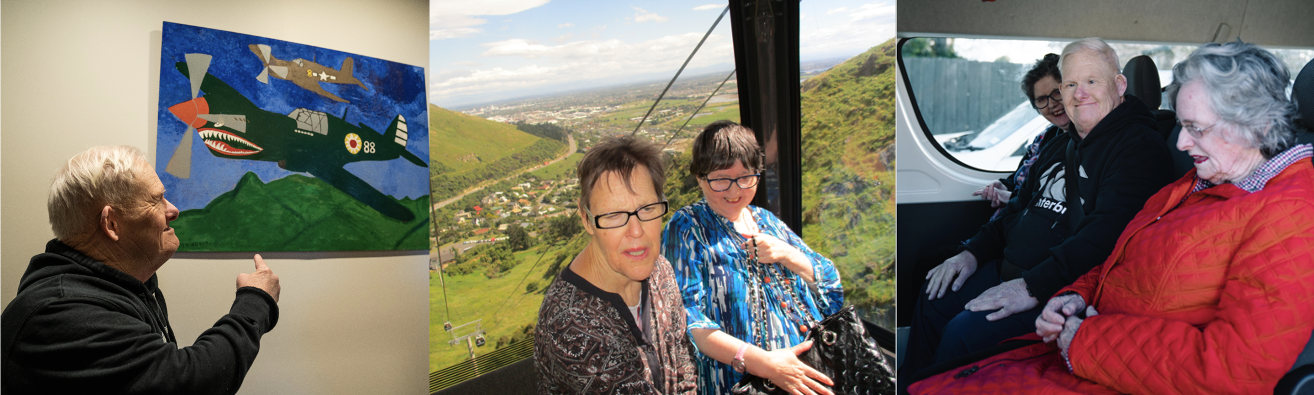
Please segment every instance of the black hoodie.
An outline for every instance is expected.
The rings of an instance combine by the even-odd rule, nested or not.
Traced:
[[[18,293],[1,315],[2,388],[5,394],[52,393],[144,394],[232,394],[237,392],[258,351],[260,337],[275,326],[278,316],[277,304],[265,291],[252,287],[239,288],[230,312],[199,336],[192,346],[179,349],[168,321],[167,306],[154,275],[145,283],[93,259],[57,240],[47,243],[46,252],[33,257],[20,283]]]
[[[1023,276],[1029,289],[1042,304],[1057,291],[1105,260],[1111,252],[1120,234],[1149,197],[1173,180],[1173,167],[1167,145],[1157,129],[1153,114],[1143,101],[1126,94],[1124,102],[1114,109],[1082,140],[1076,133],[1062,133],[1046,143],[1023,185],[997,219],[986,224],[965,246],[981,263],[1001,258],[1026,270]],[[1068,141],[1078,139],[1077,154],[1080,170],[1079,193],[1084,214],[1073,232],[1067,208],[1064,171]]]

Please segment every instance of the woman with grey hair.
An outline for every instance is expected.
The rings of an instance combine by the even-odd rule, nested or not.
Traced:
[[[1196,168],[1152,197],[1123,232],[1110,258],[1050,299],[1036,323],[1035,343],[950,371],[912,385],[910,393],[942,393],[985,387],[1005,393],[1036,391],[1094,393],[1268,393],[1291,366],[1314,330],[1314,246],[1314,171],[1311,145],[1290,146],[1290,120],[1295,108],[1285,94],[1289,73],[1274,55],[1254,45],[1238,42],[1205,45],[1176,67],[1169,92],[1183,130],[1176,146],[1192,156]]]

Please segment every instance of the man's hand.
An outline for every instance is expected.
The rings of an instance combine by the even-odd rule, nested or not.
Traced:
[[[1023,278],[1018,278],[998,285],[987,290],[965,305],[965,309],[976,312],[991,310],[999,310],[986,316],[987,321],[996,321],[1016,313],[1030,310],[1038,305],[1038,299],[1029,295]]]
[[[974,273],[978,266],[975,256],[970,252],[966,250],[950,258],[940,265],[930,270],[926,278],[929,280],[927,287],[928,301],[943,297],[946,291],[951,290],[955,292],[959,290],[968,277]]]
[[[1046,304],[1036,322],[1036,332],[1047,343],[1056,340],[1063,331],[1068,319],[1087,307],[1086,303],[1081,295],[1073,293],[1052,298]]]
[[[1011,197],[1011,192],[1006,189],[1000,181],[996,180],[991,183],[979,188],[972,193],[972,196],[979,196],[983,199],[991,202],[992,207],[997,208],[1006,204]]]
[[[279,299],[279,295],[281,288],[279,284],[279,279],[265,263],[260,255],[256,253],[254,260],[256,271],[252,273],[242,273],[238,275],[236,287],[240,288],[248,286],[259,288],[267,292],[274,300],[277,303]]]

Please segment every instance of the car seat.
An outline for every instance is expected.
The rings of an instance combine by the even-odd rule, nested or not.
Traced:
[[[1294,121],[1295,131],[1295,140],[1297,144],[1305,144],[1314,143],[1314,59],[1304,66],[1296,77],[1291,90],[1291,99],[1298,107],[1298,115]]]
[[[1187,153],[1176,149],[1176,143],[1179,132],[1176,123],[1176,115],[1174,111],[1160,109],[1162,102],[1162,87],[1157,68],[1153,60],[1145,55],[1138,55],[1128,60],[1123,70],[1123,74],[1127,82],[1127,92],[1145,102],[1154,114],[1158,130],[1165,139],[1172,157],[1172,161],[1174,169],[1174,179],[1181,177],[1195,165]]]
[[[1314,142],[1314,61],[1310,61],[1302,69],[1297,76],[1291,90],[1291,98],[1298,108],[1298,117],[1294,120],[1296,144],[1305,144]],[[1314,394],[1314,335],[1306,345],[1289,372],[1279,381],[1274,390],[1274,395],[1305,394]]]

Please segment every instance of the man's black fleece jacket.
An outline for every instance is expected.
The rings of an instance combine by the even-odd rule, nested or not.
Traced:
[[[145,283],[93,259],[57,240],[47,243],[46,252],[33,257],[20,283],[18,294],[2,313],[2,387],[5,394],[52,393],[142,394],[232,394],[237,392],[258,351],[260,338],[275,326],[278,316],[277,305],[269,294],[255,287],[239,288],[230,312],[201,334],[190,347],[179,348],[168,320],[167,306],[154,275]]]
[[[1071,283],[1107,258],[1123,230],[1149,197],[1172,181],[1173,168],[1166,143],[1158,131],[1153,113],[1142,101],[1126,94],[1124,102],[1115,108],[1082,139],[1074,133],[1063,133],[1046,143],[1023,185],[1014,195],[999,218],[986,224],[964,247],[982,263],[1001,258],[1026,270],[1023,276],[1029,289],[1042,303],[1061,288]],[[1064,175],[1066,152],[1069,141],[1077,139],[1077,159],[1080,170],[1079,193],[1084,214],[1074,228],[1068,213]]]

